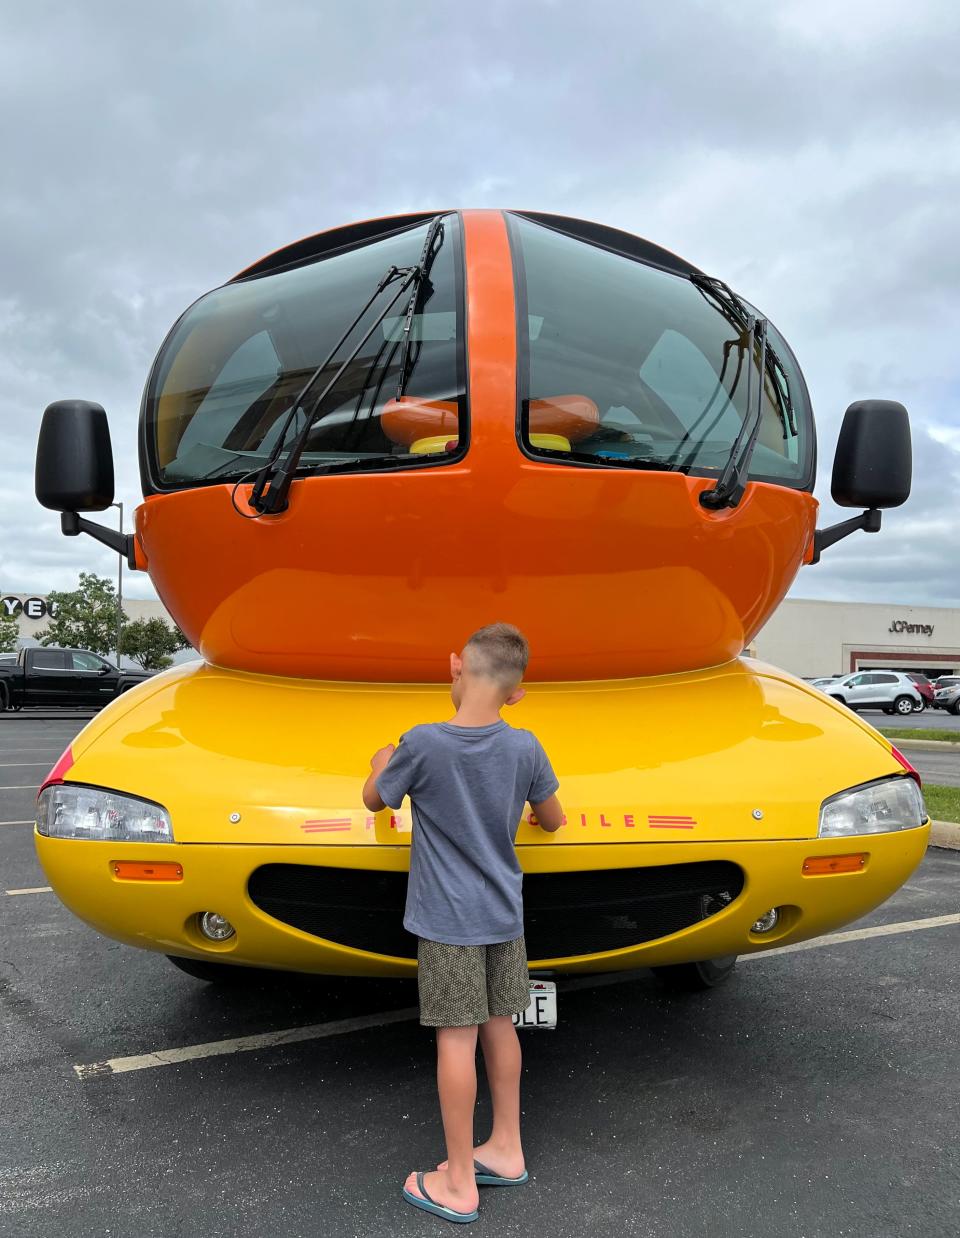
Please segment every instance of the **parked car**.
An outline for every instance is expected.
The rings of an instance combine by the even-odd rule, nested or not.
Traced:
[[[15,664],[0,664],[0,709],[20,709],[25,706],[44,707],[99,707],[151,676],[151,672],[121,670],[97,654],[89,651],[46,647],[35,647],[19,650]]]
[[[922,708],[923,699],[917,686],[908,675],[892,671],[870,671],[855,673],[827,684],[822,691],[854,710],[867,709],[880,709],[889,714],[910,715],[918,706]]]
[[[960,676],[950,675],[940,675],[933,683],[934,693],[943,688],[952,687],[960,685]]]
[[[921,672],[908,672],[907,676],[916,686],[920,692],[923,699],[919,708],[915,708],[913,712],[922,712],[925,707],[932,705],[934,696],[934,689],[932,684],[926,675]]]
[[[936,689],[933,703],[935,708],[946,710],[954,714],[960,714],[960,680],[951,686]]]

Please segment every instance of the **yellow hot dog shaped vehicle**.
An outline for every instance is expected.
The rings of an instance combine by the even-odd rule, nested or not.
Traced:
[[[651,243],[600,224],[528,212],[452,211],[359,223],[307,238],[265,258],[190,306],[164,341],[145,388],[139,442],[144,501],[125,539],[83,516],[113,501],[113,465],[106,417],[99,405],[63,400],[47,408],[38,445],[37,494],[70,534],[91,533],[144,571],[203,659],[159,675],[108,706],[75,739],[40,792],[36,845],[51,886],[76,914],[110,937],[166,954],[191,974],[222,980],[247,966],[368,976],[411,975],[416,947],[401,927],[411,821],[408,809],[369,815],[359,798],[370,752],[414,724],[447,716],[446,658],[477,627],[500,618],[522,627],[532,644],[527,696],[510,718],[540,735],[560,778],[567,823],[551,837],[523,822],[516,837],[524,878],[531,965],[565,973],[651,966],[673,981],[708,987],[727,976],[737,955],[815,936],[865,914],[896,890],[920,861],[929,833],[916,775],[889,743],[855,715],[786,673],[740,656],[806,562],[853,529],[878,530],[881,508],[902,504],[910,491],[910,430],[901,405],[865,400],[847,410],[834,465],[834,499],[863,513],[831,529],[816,530],[814,421],[796,357],[774,326],[725,284]]]

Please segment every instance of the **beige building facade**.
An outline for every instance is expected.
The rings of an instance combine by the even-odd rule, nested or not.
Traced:
[[[751,644],[750,653],[804,678],[847,674],[860,669],[891,669],[922,672],[933,678],[936,674],[960,674],[960,608],[921,607],[882,603],[843,602],[787,599]]]

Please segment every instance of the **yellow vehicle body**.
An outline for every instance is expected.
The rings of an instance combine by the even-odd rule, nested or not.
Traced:
[[[674,964],[744,954],[813,937],[859,918],[890,896],[922,860],[930,827],[848,838],[817,839],[821,802],[851,786],[905,773],[885,739],[848,710],[781,670],[741,658],[711,669],[629,680],[533,684],[508,720],[539,735],[561,781],[566,824],[553,836],[524,820],[516,839],[525,874],[586,874],[722,861],[741,870],[743,888],[721,909],[664,936],[607,949],[537,957],[531,951],[531,966],[560,972],[599,971]],[[414,975],[416,960],[306,931],[268,912],[250,896],[251,878],[266,865],[296,866],[309,877],[318,868],[401,874],[408,869],[411,811],[368,813],[359,796],[370,753],[416,724],[450,716],[448,690],[440,684],[368,684],[281,678],[191,663],[157,676],[109,705],[75,739],[66,780],[126,792],[164,805],[173,822],[174,843],[121,843],[36,836],[37,851],[52,887],[71,911],[100,931],[128,944],[186,958],[304,972],[369,976]],[[808,858],[856,854],[863,856],[856,871],[806,875]],[[176,864],[181,874],[173,880],[130,879],[120,862]],[[237,931],[225,942],[209,942],[199,932],[199,916],[209,910],[225,916]],[[781,912],[776,930],[760,936],[750,926],[774,906]]]

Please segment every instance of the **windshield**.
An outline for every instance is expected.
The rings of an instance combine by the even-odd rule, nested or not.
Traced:
[[[515,215],[511,219],[520,307],[521,433],[529,452],[572,463],[663,469],[709,474],[722,470],[748,410],[748,386],[756,410],[758,349],[752,349],[752,382],[747,384],[748,338],[691,279],[598,247]],[[804,488],[813,486],[813,426],[806,389],[789,347],[771,324],[768,337],[783,370],[765,368],[762,419],[748,477]]]
[[[408,267],[419,262],[428,226],[424,224],[308,264],[225,285],[204,296],[185,313],[164,344],[148,382],[144,408],[146,456],[153,480],[166,488],[237,479],[256,472],[267,461],[296,395],[373,293],[389,266]],[[411,417],[380,418],[397,393],[407,299],[402,299],[369,338],[319,408],[297,471],[323,470],[339,463],[360,470],[394,464],[442,463],[457,458],[466,441],[459,232],[457,217],[444,218],[444,233],[412,319],[403,395],[406,406],[432,409],[446,434],[414,440],[407,427]],[[316,380],[320,392],[392,296],[390,288],[378,298]],[[288,434],[292,438],[303,426],[302,416]]]

